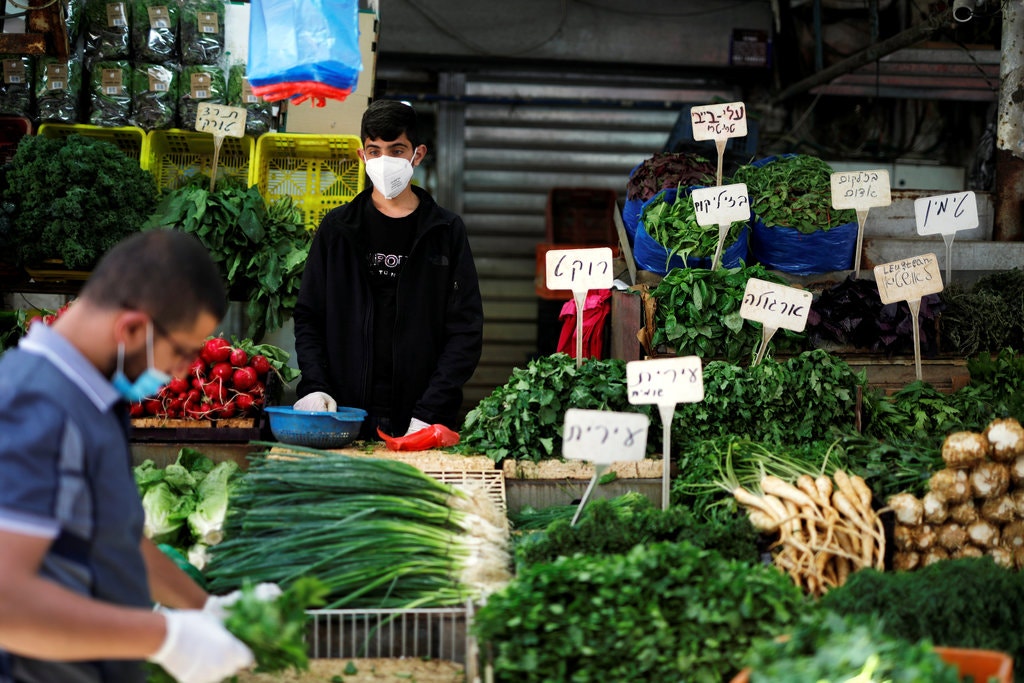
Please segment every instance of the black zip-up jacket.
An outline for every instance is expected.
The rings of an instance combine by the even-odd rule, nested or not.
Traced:
[[[396,298],[397,312],[394,345],[392,428],[400,437],[413,416],[428,423],[440,423],[458,431],[457,417],[462,403],[462,387],[474,373],[482,352],[483,313],[478,278],[464,223],[458,215],[439,206],[425,189],[413,187],[421,203],[412,248],[398,278]],[[342,406],[369,408],[373,354],[373,300],[370,275],[359,227],[373,190],[369,187],[346,204],[326,214],[311,244],[294,313],[295,345],[301,377],[296,391],[299,398],[315,391],[327,392]]]

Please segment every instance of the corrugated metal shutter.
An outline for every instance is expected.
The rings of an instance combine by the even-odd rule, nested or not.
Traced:
[[[629,173],[635,165],[664,148],[680,112],[691,106],[733,96],[729,90],[693,83],[614,78],[600,75],[488,74],[454,75],[440,80],[441,94],[438,139],[441,201],[458,210],[467,224],[480,276],[485,308],[485,342],[482,360],[466,391],[466,407],[471,407],[507,381],[514,367],[525,365],[537,352],[539,308],[546,314],[543,332],[550,332],[552,304],[541,304],[535,290],[536,244],[547,241],[545,211],[551,188],[593,188],[614,190],[623,203]]]

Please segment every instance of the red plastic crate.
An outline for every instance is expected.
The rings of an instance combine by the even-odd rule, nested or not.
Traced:
[[[0,116],[0,164],[6,164],[12,160],[18,145],[22,137],[32,134],[32,123],[28,118],[19,116]]]
[[[546,208],[546,241],[550,243],[573,244],[587,246],[612,246],[618,244],[614,215],[616,208],[617,195],[614,190],[591,188],[556,188],[549,190]]]

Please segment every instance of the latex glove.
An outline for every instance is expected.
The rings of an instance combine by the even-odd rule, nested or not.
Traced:
[[[306,395],[296,401],[292,408],[299,410],[321,412],[334,412],[337,408],[337,403],[331,396],[326,393],[317,391]]]
[[[162,612],[166,620],[166,636],[161,648],[147,660],[159,665],[180,683],[218,683],[253,664],[254,656],[250,649],[227,630],[216,617],[199,610],[166,610]]]
[[[430,426],[430,424],[420,420],[416,418],[411,418],[411,420],[405,436],[408,436]]]
[[[210,595],[203,606],[202,612],[215,616],[222,621],[228,616],[228,609],[238,601],[242,594],[241,590],[236,590],[222,596]],[[282,590],[277,584],[266,582],[255,585],[253,591],[256,598],[265,602],[271,602],[282,594]]]

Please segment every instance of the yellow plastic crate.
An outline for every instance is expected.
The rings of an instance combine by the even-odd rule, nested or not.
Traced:
[[[361,141],[357,135],[329,135],[294,133],[266,133],[257,140],[252,182],[268,203],[285,196],[291,196],[302,213],[304,223],[309,230],[315,230],[324,216],[332,209],[348,202],[364,189],[365,173],[364,165],[357,152],[361,147]]]
[[[133,126],[111,127],[105,127],[88,124],[75,124],[43,123],[38,127],[37,135],[52,138],[61,138],[77,134],[107,141],[118,147],[129,157],[138,160],[142,168],[146,168],[145,162],[147,155],[147,139],[146,132],[141,128]]]
[[[159,192],[177,189],[197,175],[211,176],[214,151],[214,140],[211,134],[179,129],[151,130],[147,136],[148,143],[146,168],[154,175]],[[251,136],[238,137],[224,137],[217,163],[217,179],[234,178],[246,187],[251,185],[250,174],[254,153],[255,142]]]

